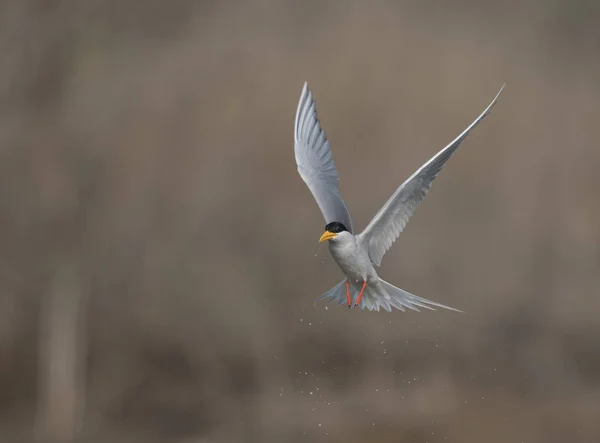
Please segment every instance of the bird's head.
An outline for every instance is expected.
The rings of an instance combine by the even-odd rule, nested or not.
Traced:
[[[337,222],[331,222],[325,226],[325,232],[320,236],[319,243],[328,240],[333,240],[337,238],[341,235],[349,234],[348,230],[343,223]]]

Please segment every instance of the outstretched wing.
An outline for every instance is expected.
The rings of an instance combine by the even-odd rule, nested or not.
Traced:
[[[477,119],[463,131],[460,135],[428,161],[400,186],[375,216],[366,228],[360,235],[360,241],[367,247],[371,260],[375,265],[379,266],[384,255],[403,230],[420,202],[425,198],[434,180],[445,164],[458,148],[460,144],[477,124],[486,117],[502,92],[503,86],[490,104]]]
[[[295,141],[295,157],[299,174],[305,182],[313,195],[327,223],[336,221],[344,224],[347,229],[352,233],[352,225],[349,213],[341,195],[338,184],[339,179],[325,133],[321,128],[317,117],[316,106],[307,83],[305,83],[299,101],[295,121],[294,137]]]

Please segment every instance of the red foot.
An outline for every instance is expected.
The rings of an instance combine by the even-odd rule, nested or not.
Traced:
[[[362,299],[364,291],[367,285],[367,281],[365,280],[363,283],[362,287],[357,298],[355,305],[354,305],[355,307],[359,305]]]
[[[350,285],[348,281],[346,281],[346,294],[348,306],[350,309],[352,306],[352,302],[350,293],[349,289]]]

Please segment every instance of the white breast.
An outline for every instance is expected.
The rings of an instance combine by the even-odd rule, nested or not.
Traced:
[[[356,284],[365,280],[369,280],[376,275],[368,256],[365,256],[365,252],[358,249],[356,239],[351,233],[344,233],[344,235],[340,235],[333,241],[329,241],[329,249],[332,256],[349,281]]]

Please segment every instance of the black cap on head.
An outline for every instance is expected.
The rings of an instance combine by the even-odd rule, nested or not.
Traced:
[[[347,229],[344,224],[343,224],[339,222],[331,222],[325,226],[325,231],[331,232],[334,233],[339,233],[345,231],[347,231]]]

